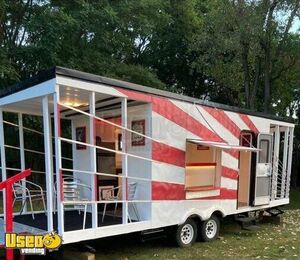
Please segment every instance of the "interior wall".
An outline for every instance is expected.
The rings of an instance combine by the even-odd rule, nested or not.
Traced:
[[[151,162],[135,158],[128,156],[128,176],[148,179],[150,181],[145,181],[132,179],[128,179],[128,183],[132,182],[136,182],[137,184],[136,194],[134,200],[144,200],[151,201]],[[149,104],[130,107],[128,107],[128,128],[131,128],[133,121],[141,120],[145,120],[145,136],[151,136],[151,105]],[[129,132],[126,145],[127,149],[127,153],[151,159],[152,154],[151,149],[152,148],[151,141],[145,137],[145,145],[140,145],[136,146],[132,145],[132,136]],[[74,169],[89,171],[90,167],[89,149],[83,150],[77,150],[75,145],[73,147]],[[102,142],[112,142],[117,139],[117,134],[122,130],[115,131],[116,127],[104,127],[107,129],[97,129],[96,134],[100,136]],[[142,220],[150,219],[151,211],[151,203],[135,203],[141,221]],[[73,118],[73,132],[75,132],[76,127],[86,127],[87,140],[85,141],[89,142],[89,119],[87,116]],[[85,184],[90,185],[91,183],[91,175],[75,172],[74,176],[81,179]],[[97,113],[98,116],[105,117],[112,114],[118,118],[118,113],[111,111],[104,113]],[[129,205],[129,213],[132,219],[136,219],[133,211],[133,207]],[[120,155],[116,157],[116,164],[121,164],[122,156]],[[91,197],[90,192],[84,191],[82,195],[90,199]]]
[[[206,150],[198,149],[197,146],[199,145],[188,142],[187,143],[186,163],[209,163],[214,162],[214,151],[211,147],[207,147],[208,149]]]
[[[186,171],[185,184],[186,188],[207,187],[212,187],[216,186],[216,165],[201,165],[199,164],[212,163],[216,163],[216,149],[211,147],[207,147],[187,142],[186,147],[187,145],[186,156]]]
[[[97,120],[95,125],[96,127],[96,138],[98,137],[101,141],[100,146],[106,147],[112,149],[118,150],[118,136],[121,132],[121,129],[115,126],[109,124],[103,121]],[[111,174],[115,174],[120,173],[122,166],[122,156],[119,154],[98,149],[96,154],[98,154],[97,159],[98,160],[97,164],[99,168],[97,171]],[[121,125],[121,116],[117,116],[108,119],[109,121],[118,125]],[[99,176],[99,179],[104,180],[110,180],[115,178],[113,177]],[[119,183],[121,185],[121,179]]]
[[[90,161],[90,150],[88,146],[84,149],[77,149],[76,145],[77,144],[73,145],[73,169],[86,171],[90,171],[91,170]],[[73,119],[72,120],[72,139],[75,140],[76,132],[76,128],[79,127],[86,127],[86,143],[90,143],[89,134],[89,117],[85,116],[79,116]],[[79,179],[85,184],[91,186],[93,176],[91,175],[86,173],[74,172],[74,177]],[[83,189],[82,190],[82,195],[81,193],[82,198],[85,198],[89,200],[91,199],[91,191],[85,188]],[[90,207],[88,207],[88,210],[90,210]]]
[[[135,200],[151,200],[151,176],[152,176],[151,172],[152,166],[150,161],[135,158],[128,156],[128,176],[135,177],[144,178],[150,180],[150,181],[143,181],[139,180],[129,179],[128,182],[137,182],[137,187]],[[151,129],[151,107],[150,103],[149,104],[131,107],[128,108],[128,128],[132,128],[132,122],[139,120],[145,120],[145,136],[152,136]],[[132,145],[132,134],[129,133],[128,141],[126,145],[128,153],[147,158],[152,159],[152,141],[145,137],[145,145],[136,146]],[[136,206],[141,220],[150,219],[151,211],[151,203],[136,203],[135,206]],[[134,214],[132,206],[129,206],[129,212],[130,216],[134,219],[135,214]]]

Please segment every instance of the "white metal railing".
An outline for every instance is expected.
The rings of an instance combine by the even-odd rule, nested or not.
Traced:
[[[289,183],[287,181],[288,177],[288,173],[283,164],[279,158],[273,154],[272,173],[273,175],[275,172],[276,180],[276,184],[275,186],[273,181],[272,185],[272,192],[274,195],[275,200],[289,197],[287,192]]]
[[[88,113],[79,109],[77,109],[73,107],[67,105],[61,102],[58,102],[59,105],[64,107],[82,114],[88,116],[106,123],[119,128],[123,130],[127,131],[146,138],[153,141],[160,143],[162,142],[159,140],[146,135],[135,131],[126,127],[124,127],[121,125],[119,125],[101,117],[94,115]]]
[[[71,143],[78,144],[84,146],[86,146],[102,150],[118,154],[122,155],[126,155],[133,158],[144,160],[152,162],[163,163],[167,164],[169,163],[154,160],[149,158],[136,155],[129,153],[124,152],[117,150],[108,148],[101,146],[91,144],[83,142],[77,141],[71,139],[60,137],[59,136],[59,140],[60,140]]]
[[[71,172],[75,172],[87,174],[94,175],[110,177],[119,178],[125,178],[138,180],[145,181],[153,181],[150,179],[144,178],[131,176],[115,175],[117,174],[102,173],[89,171],[83,170],[72,169],[62,168],[61,171]]]
[[[24,171],[22,169],[18,168],[6,167],[5,169],[9,171],[20,171],[18,172]],[[46,173],[42,171],[32,170],[30,171],[34,173],[44,174]],[[0,168],[1,169],[2,169],[1,165]]]
[[[40,151],[36,151],[31,149],[24,148],[23,150],[26,152],[34,153],[37,154],[41,155],[45,155],[45,153]],[[16,146],[7,145],[3,145],[7,148],[18,150],[21,150],[21,148]],[[61,156],[63,157],[60,157],[64,160],[73,161],[73,159],[71,158]],[[55,155],[52,156],[55,158]]]
[[[41,151],[31,150],[33,149],[24,148],[23,150],[26,152],[34,153],[36,154],[45,155],[45,153]],[[44,133],[27,127],[21,127],[25,130],[38,134],[44,136]],[[6,148],[16,149],[17,150],[21,150],[21,148],[17,146],[7,145],[8,144],[4,145]],[[3,121],[3,123],[19,128],[19,125],[8,121]],[[71,158],[61,156],[63,157],[60,157],[64,160],[73,161],[73,159]],[[52,136],[52,139],[54,139],[54,136]],[[55,158],[55,155],[52,156]]]
[[[36,133],[41,135],[45,135],[43,133],[34,129],[28,128],[23,126],[23,129],[28,131]],[[3,123],[13,126],[18,127],[19,129],[19,125],[17,124],[11,123],[13,122],[5,121],[4,119]]]

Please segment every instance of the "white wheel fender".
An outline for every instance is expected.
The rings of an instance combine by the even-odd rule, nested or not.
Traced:
[[[195,209],[196,208],[191,209],[184,214],[180,223],[177,223],[180,225],[186,222],[186,220],[192,216],[198,216],[201,220],[202,221],[208,220],[212,215],[215,211],[221,212],[223,218],[224,216],[225,218],[225,214],[223,209],[217,207],[213,207],[205,210]]]

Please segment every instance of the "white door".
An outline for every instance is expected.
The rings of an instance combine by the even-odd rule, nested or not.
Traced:
[[[264,205],[269,204],[270,200],[271,186],[272,164],[272,151],[273,149],[272,144],[273,136],[270,134],[258,134],[258,148],[260,150],[257,154],[256,174],[255,187],[255,192],[254,205]]]

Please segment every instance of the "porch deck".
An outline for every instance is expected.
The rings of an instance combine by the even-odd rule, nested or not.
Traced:
[[[17,233],[43,234],[47,232],[47,217],[45,213],[35,213],[35,219],[33,220],[31,214],[17,215],[14,216],[14,232]],[[79,214],[78,210],[71,210],[65,212],[64,217],[65,218],[64,225],[65,231],[82,230],[83,228],[83,219],[84,213],[82,212]],[[113,225],[118,224],[122,224],[122,218],[118,216],[113,216],[106,214],[103,223],[102,220],[102,214],[98,212],[98,227]],[[4,226],[4,221],[2,216],[0,219],[0,245],[4,245],[4,233],[5,235]],[[86,215],[86,224],[85,229],[92,228],[92,217],[91,213],[87,212]],[[56,214],[53,214],[53,220],[54,230],[57,230],[57,218]]]

